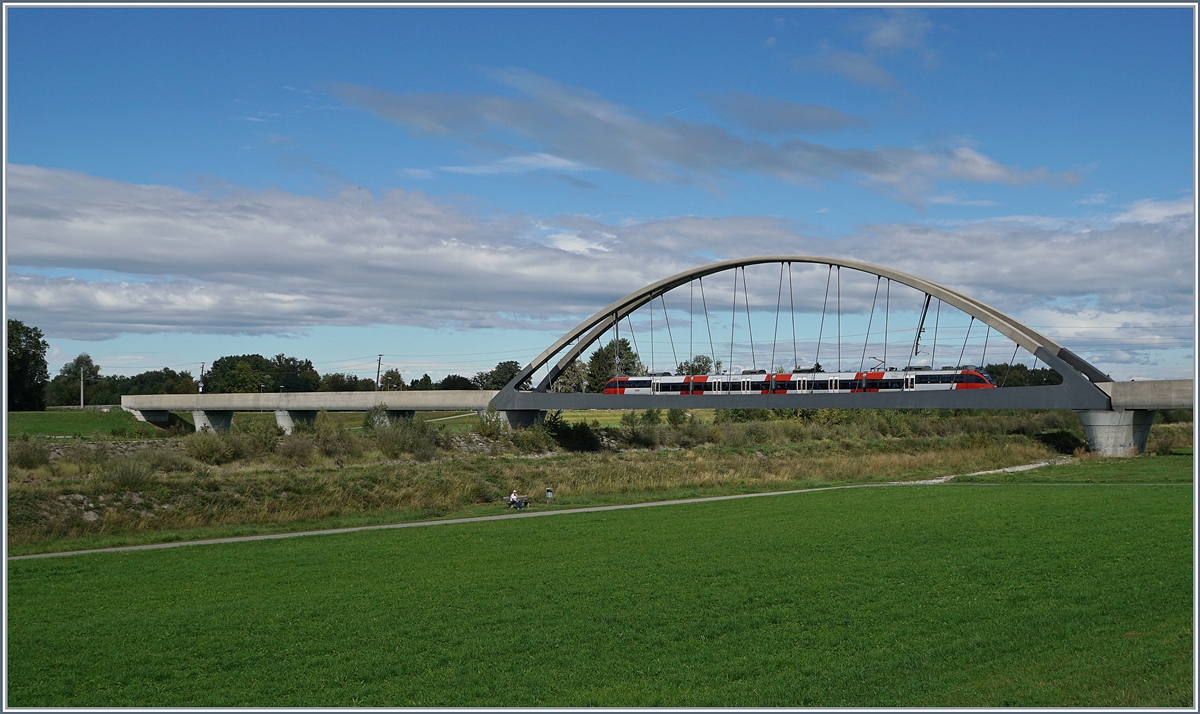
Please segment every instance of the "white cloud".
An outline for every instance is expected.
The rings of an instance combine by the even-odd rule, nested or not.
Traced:
[[[868,149],[833,147],[786,135],[768,140],[745,139],[713,123],[647,116],[586,90],[572,88],[522,70],[493,71],[495,80],[521,93],[524,97],[399,94],[351,84],[335,84],[329,89],[346,103],[407,127],[416,133],[449,137],[493,150],[498,143],[508,145],[515,134],[533,147],[528,153],[478,165],[443,168],[458,173],[501,174],[543,169],[571,171],[587,168],[611,171],[643,181],[711,185],[723,176],[742,173],[762,175],[798,185],[815,186],[824,181],[849,180],[919,207],[942,181],[1020,184],[1076,180],[1074,173],[1053,173],[1044,168],[1027,171],[1005,165],[969,147],[931,151],[890,147]],[[801,127],[809,131],[854,126],[862,120],[831,108],[756,98],[753,105],[736,111],[738,120],[772,134],[787,134]]]
[[[485,164],[465,166],[442,166],[439,170],[447,172],[476,175],[505,174],[523,173],[540,170],[572,171],[587,170],[588,168],[582,164],[545,153],[535,153],[533,154],[507,157],[496,161]]]
[[[1147,199],[1136,201],[1129,206],[1128,210],[1114,217],[1114,221],[1120,223],[1159,223],[1173,219],[1192,217],[1193,211],[1193,199],[1190,197],[1172,201],[1159,201],[1151,199]]]
[[[585,216],[528,217],[501,215],[485,218],[414,192],[391,191],[377,198],[363,191],[320,197],[229,189],[210,195],[161,186],[141,186],[70,172],[9,165],[7,305],[11,316],[37,325],[54,338],[101,339],[124,333],[185,332],[232,334],[293,334],[315,326],[386,324],[533,327],[563,330],[621,295],[671,274],[720,258],[774,254],[843,256],[884,265],[947,285],[1022,319],[1090,355],[1121,349],[1149,360],[1156,350],[1180,349],[1178,325],[1192,321],[1194,247],[1190,202],[1140,202],[1116,223],[1094,222],[1086,232],[1069,222],[1023,216],[939,226],[913,223],[874,225],[836,241],[808,236],[786,221],[768,217],[682,218],[612,224]],[[821,270],[796,267],[796,305],[820,309]],[[842,303],[849,312],[871,307],[871,281],[846,281]],[[752,302],[774,306],[776,286],[769,275],[759,287],[751,280]],[[1102,342],[1136,334],[1133,344]],[[46,277],[83,270],[88,277]]]
[[[1113,197],[1114,193],[1110,191],[1099,191],[1081,199],[1074,201],[1072,205],[1099,205],[1107,203],[1108,200]]]

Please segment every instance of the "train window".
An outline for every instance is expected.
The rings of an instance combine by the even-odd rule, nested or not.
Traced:
[[[768,390],[771,389],[771,382],[767,381],[756,381],[751,383],[751,390],[756,391]]]
[[[647,379],[643,380],[632,380],[632,379],[625,382],[624,387],[628,389],[637,388],[651,388],[651,380]]]

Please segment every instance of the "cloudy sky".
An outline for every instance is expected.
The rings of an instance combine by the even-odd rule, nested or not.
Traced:
[[[474,372],[507,358],[526,362],[582,318],[641,285],[714,260],[768,254],[834,255],[889,266],[951,286],[1033,325],[1119,379],[1184,377],[1192,374],[1195,241],[1193,166],[1193,20],[1191,8],[1047,8],[871,9],[845,8],[365,8],[9,8],[7,12],[6,303],[8,316],[40,327],[49,338],[51,370],[85,350],[110,374],[169,367],[193,371],[225,354],[281,352],[313,360],[319,370],[374,375],[377,354],[408,377]],[[775,284],[768,274],[748,274],[757,339],[775,306]],[[847,286],[844,309],[865,318],[872,300],[869,282]],[[820,297],[822,273],[797,273],[801,309]],[[670,319],[687,320],[686,298],[675,297]]]

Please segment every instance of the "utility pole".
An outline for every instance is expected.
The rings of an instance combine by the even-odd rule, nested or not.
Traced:
[[[84,374],[82,362],[79,363],[80,377],[80,408],[82,409],[84,406]]]
[[[204,368],[206,363],[202,361],[201,369],[199,373],[199,381],[198,383],[199,393],[203,393],[204,383]]]
[[[377,368],[377,377],[375,385],[375,391],[379,391],[380,389],[381,360],[383,355],[379,353],[378,357]]]

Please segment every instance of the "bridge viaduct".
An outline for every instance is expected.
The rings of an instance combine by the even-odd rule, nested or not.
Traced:
[[[514,425],[529,425],[548,410],[570,409],[727,408],[870,408],[1073,409],[1079,414],[1091,450],[1109,456],[1132,456],[1143,452],[1157,410],[1194,407],[1193,380],[1115,382],[1086,361],[1039,332],[974,299],[924,279],[884,267],[850,260],[824,257],[778,255],[718,262],[671,276],[624,296],[578,325],[544,351],[499,391],[434,391],[152,395],[122,396],[122,407],[144,422],[166,425],[172,411],[191,411],[196,429],[229,429],[234,411],[273,411],[280,426],[289,434],[296,423],[310,421],[318,411],[364,411],[384,405],[391,417],[411,415],[414,411],[486,410],[492,406]],[[676,288],[716,273],[771,263],[823,265],[859,271],[924,292],[926,309],[933,298],[959,309],[1026,350],[1063,377],[1059,385],[966,390],[847,393],[676,395],[616,395],[552,391],[551,387],[563,370],[630,314]],[[518,389],[543,367],[547,374],[533,389]]]

